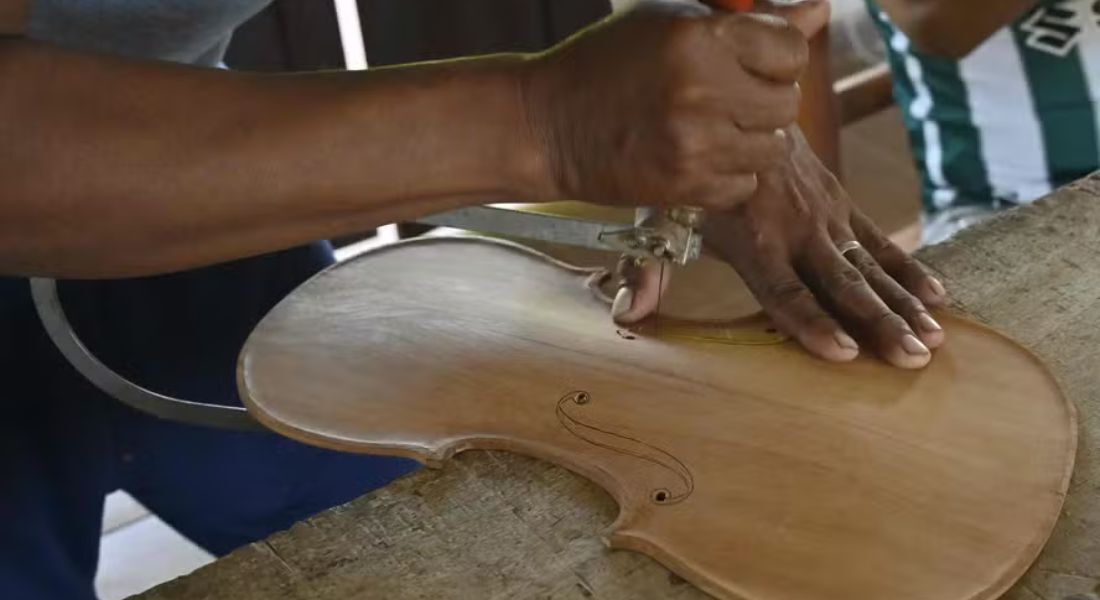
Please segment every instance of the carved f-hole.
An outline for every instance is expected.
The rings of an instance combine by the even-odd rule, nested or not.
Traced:
[[[691,495],[694,490],[694,482],[692,473],[684,463],[668,452],[653,445],[633,437],[585,422],[579,415],[585,405],[592,403],[592,397],[587,391],[575,390],[561,397],[557,403],[556,412],[559,421],[565,429],[578,438],[593,445],[621,454],[631,456],[658,466],[673,476],[673,485],[650,490],[650,499],[654,504],[665,505],[676,504]]]

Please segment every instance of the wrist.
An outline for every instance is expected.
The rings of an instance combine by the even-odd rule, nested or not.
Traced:
[[[523,54],[496,55],[382,68],[367,72],[373,84],[367,93],[360,96],[376,106],[376,110],[363,112],[363,121],[367,128],[385,126],[389,135],[400,135],[400,143],[388,145],[384,161],[394,154],[415,157],[419,173],[417,179],[401,185],[398,194],[407,198],[438,198],[449,205],[520,200],[535,201],[554,199],[543,147],[531,133],[523,95],[523,84],[529,61]],[[385,139],[381,134],[371,139]]]
[[[541,100],[542,95],[537,82],[542,60],[537,56],[526,56],[516,62],[511,72],[510,86],[517,119],[514,126],[516,151],[511,156],[511,168],[516,177],[522,197],[535,202],[558,201],[568,196],[559,183],[555,167],[556,161],[553,152],[553,137],[549,132],[550,117],[547,103]]]
[[[492,181],[491,188],[511,200],[538,202],[562,199],[555,181],[547,141],[538,125],[546,112],[532,107],[530,88],[539,61],[527,55],[506,54],[453,61],[452,66],[456,69],[448,78],[457,85],[465,109],[453,116],[464,122],[449,130],[463,139],[452,140],[457,148],[464,148],[468,154],[465,159],[477,161],[475,169]]]

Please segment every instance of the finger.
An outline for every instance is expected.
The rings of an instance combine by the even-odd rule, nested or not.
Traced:
[[[749,199],[754,195],[758,185],[757,177],[753,174],[744,174],[728,175],[710,174],[676,194],[674,200],[674,204],[695,206],[708,210],[722,212],[731,210]]]
[[[736,103],[727,103],[728,107],[739,127],[746,131],[760,131],[770,133],[775,130],[785,128],[795,123],[799,116],[802,98],[801,89],[798,85],[763,82],[759,85],[753,85],[747,91],[743,86],[737,90],[731,91],[727,97],[742,99]]]
[[[709,18],[716,21],[715,29],[719,37],[729,40],[736,46],[739,63],[747,72],[777,83],[795,83],[802,77],[809,60],[809,49],[806,37],[794,26],[784,19],[765,14],[717,14]]]
[[[683,170],[693,176],[691,186],[695,191],[711,189],[724,192],[736,192],[738,197],[754,194],[757,186],[755,175],[772,169],[788,158],[789,154],[781,130],[775,135],[752,134],[741,136],[740,141],[724,142],[715,146],[704,155],[690,158],[691,168]],[[727,176],[723,181],[711,180],[719,176]],[[738,177],[743,177],[744,181],[733,181]]]
[[[756,173],[767,171],[774,167],[789,156],[790,152],[789,138],[784,130],[777,129],[766,133],[743,133],[736,153],[739,157],[740,164],[736,166]],[[723,154],[731,157],[732,152]]]
[[[856,237],[884,270],[927,306],[942,306],[946,301],[947,295],[943,284],[929,273],[923,265],[890,241],[868,217],[859,211],[853,211],[851,222]]]
[[[740,257],[749,256],[749,252],[734,252],[727,257],[737,268],[745,282],[778,329],[795,338],[808,352],[827,360],[841,362],[853,360],[859,353],[859,346],[834,319],[827,314],[788,262],[781,254],[773,252],[755,252],[754,261],[739,260]]]
[[[655,259],[640,260],[634,257],[624,255],[619,262],[618,270],[622,282],[612,305],[612,317],[617,324],[633,324],[655,312],[662,294],[666,291],[670,277],[670,269],[666,268],[662,278],[660,261]]]
[[[855,248],[844,253],[845,258],[860,272],[871,287],[893,312],[903,317],[922,342],[929,348],[936,348],[942,345],[945,337],[943,329],[931,315],[923,303],[908,291],[881,267],[872,255],[863,248]]]
[[[852,328],[864,342],[870,344],[877,354],[889,363],[902,368],[920,368],[928,364],[931,358],[930,351],[913,332],[904,318],[893,311],[877,294],[857,269],[842,256],[830,238],[823,233],[813,241],[807,252],[803,267],[806,276],[815,283],[815,290],[832,309],[835,314]]]
[[[667,146],[672,157],[669,163],[680,162],[682,170],[689,171],[697,167],[704,167],[728,174],[753,174],[769,169],[788,156],[790,152],[789,135],[782,129],[746,131],[731,117],[726,109],[706,111],[692,117],[681,118],[669,131]]]

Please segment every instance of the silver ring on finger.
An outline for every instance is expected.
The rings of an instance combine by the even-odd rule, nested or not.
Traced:
[[[852,239],[851,241],[842,242],[837,245],[838,252],[843,256],[847,257],[846,255],[850,252],[860,249],[863,247],[861,243]]]

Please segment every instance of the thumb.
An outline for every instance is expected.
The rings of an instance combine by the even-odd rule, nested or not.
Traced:
[[[661,269],[663,261],[654,259],[639,259],[625,255],[620,259],[617,270],[622,282],[612,305],[612,317],[616,323],[627,325],[640,321],[654,312],[658,306],[660,298],[667,289],[671,270],[666,267],[662,278]]]

